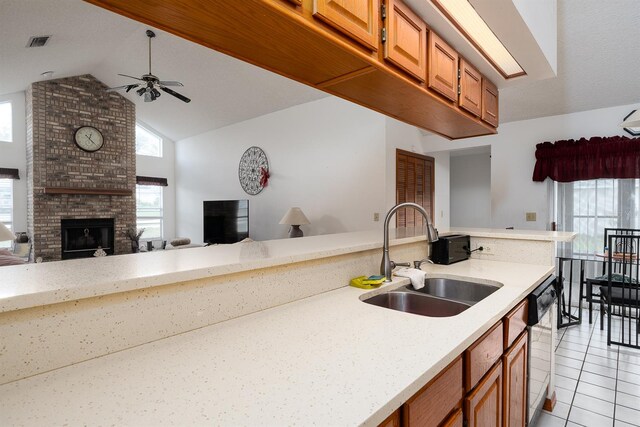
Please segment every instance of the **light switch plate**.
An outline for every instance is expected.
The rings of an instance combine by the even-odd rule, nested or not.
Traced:
[[[526,221],[531,222],[535,222],[536,220],[536,212],[527,212],[526,215]]]
[[[373,215],[373,220],[374,222],[378,222],[379,220],[379,213],[375,212]]]

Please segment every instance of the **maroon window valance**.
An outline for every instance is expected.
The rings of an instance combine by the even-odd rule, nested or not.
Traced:
[[[602,178],[640,178],[640,138],[630,138],[623,136],[614,136],[612,137],[593,137],[589,139],[583,138],[577,140],[561,140],[554,143],[546,142],[537,145],[536,154],[536,163],[533,175],[533,181],[543,181],[548,177],[555,181],[562,182],[569,182]]]
[[[141,176],[136,176],[136,183],[139,185],[166,186],[164,187],[168,186],[168,182],[166,178],[155,177]]]
[[[14,179],[18,180],[20,179],[19,175],[19,171],[18,169],[6,168],[0,168],[0,179]]]

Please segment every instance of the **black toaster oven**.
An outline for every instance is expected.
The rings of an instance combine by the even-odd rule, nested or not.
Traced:
[[[442,264],[446,265],[451,264],[468,259],[470,255],[470,235],[450,235],[448,236],[440,236],[438,241],[432,243],[430,259],[436,264]]]

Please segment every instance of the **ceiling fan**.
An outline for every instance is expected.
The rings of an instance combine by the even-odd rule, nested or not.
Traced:
[[[144,102],[152,102],[161,96],[159,89],[177,98],[186,103],[188,103],[192,100],[169,88],[168,86],[184,86],[181,82],[175,81],[162,81],[157,77],[151,73],[151,39],[155,37],[155,33],[147,29],[146,34],[149,40],[149,72],[143,75],[139,78],[123,74],[117,74],[120,76],[126,77],[140,81],[140,83],[136,83],[110,88],[106,91],[115,91],[124,89],[127,93],[133,89],[138,88],[136,91],[137,94],[144,97]]]

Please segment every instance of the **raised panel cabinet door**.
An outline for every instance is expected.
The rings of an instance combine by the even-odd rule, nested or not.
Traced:
[[[481,381],[476,389],[465,398],[464,405],[464,412],[468,427],[502,427],[502,388],[503,384],[502,371],[502,362],[498,362]]]
[[[528,350],[527,339],[527,331],[524,331],[509,350],[503,355],[503,379],[504,383],[503,414],[503,427],[524,427],[527,418],[526,414],[527,408],[527,354]]]
[[[458,53],[447,44],[436,34],[432,31],[429,32],[428,55],[428,87],[440,93],[453,102],[457,100],[458,74]]]
[[[401,426],[400,421],[400,408],[393,413],[378,426],[379,427],[399,427]]]
[[[463,414],[461,409],[459,409],[453,413],[442,425],[441,427],[463,427]]]
[[[480,73],[464,59],[460,59],[460,85],[459,106],[462,108],[479,117],[481,115],[482,101],[482,77]]]
[[[402,69],[423,83],[426,78],[427,48],[426,46],[427,40],[427,30],[424,21],[399,0],[387,0],[387,17],[384,24],[386,29],[387,39],[384,48],[384,58]]]
[[[482,120],[491,125],[497,127],[499,123],[499,112],[498,114],[499,99],[498,90],[496,86],[485,78],[484,77],[482,84]]]
[[[314,0],[313,15],[339,30],[370,49],[376,51],[378,44],[378,16],[379,0]]]

